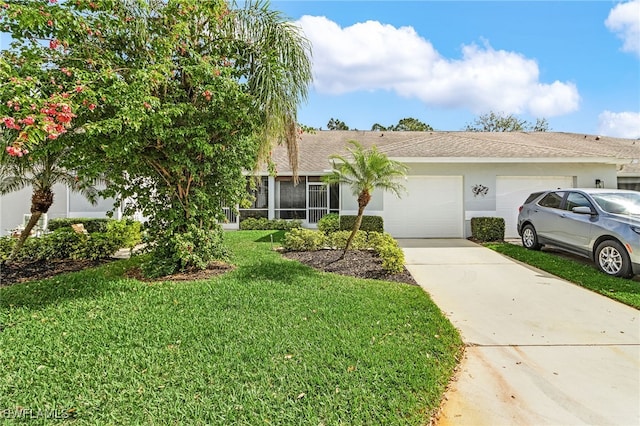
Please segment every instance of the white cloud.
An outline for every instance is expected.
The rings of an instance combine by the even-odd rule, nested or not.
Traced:
[[[624,112],[616,113],[608,111],[605,111],[599,115],[599,122],[598,131],[600,135],[633,139],[640,138],[640,113],[632,112]]]
[[[605,22],[606,27],[611,31],[617,34],[623,41],[622,51],[634,53],[640,57],[640,0],[634,0],[616,5],[611,11]]]
[[[536,62],[517,53],[494,49],[487,43],[482,47],[474,45],[463,46],[461,59],[450,59],[442,57],[430,42],[421,37],[411,26],[398,28],[375,21],[368,21],[343,28],[325,17],[304,16],[298,22],[313,47],[315,87],[320,93],[339,94],[357,91],[389,90],[405,97],[419,99],[430,106],[453,108],[466,108],[475,113],[484,113],[490,110],[506,113],[528,113],[538,116],[550,117],[577,111],[580,98],[575,84],[556,81],[548,84],[539,81],[539,69]]]

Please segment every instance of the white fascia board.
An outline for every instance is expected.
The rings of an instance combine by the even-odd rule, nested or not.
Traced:
[[[629,163],[629,159],[624,159],[605,157],[547,157],[543,158],[535,157],[517,157],[512,158],[498,157],[388,157],[391,159],[400,162],[409,164],[414,163],[589,163],[612,164],[620,165]]]

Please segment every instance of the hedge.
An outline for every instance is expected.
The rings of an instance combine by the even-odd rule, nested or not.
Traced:
[[[117,219],[107,218],[55,218],[48,221],[47,230],[50,231],[54,231],[61,228],[71,228],[72,225],[77,224],[82,224],[85,230],[90,233],[97,232],[107,232],[107,225],[110,221],[114,221]]]
[[[24,245],[18,255],[16,260],[41,260],[64,259],[89,259],[93,260],[111,257],[121,247],[132,248],[141,241],[141,223],[133,220],[98,219],[79,218],[81,219],[54,219],[54,231],[39,237],[30,237],[26,239]],[[0,261],[6,261],[18,239],[8,236],[0,238]],[[74,231],[71,225],[76,223],[89,224],[87,228],[94,230],[87,235]],[[100,229],[104,224],[105,232],[95,232],[95,229]]]
[[[248,218],[241,220],[239,226],[240,230],[289,230],[302,227],[302,222],[299,220],[273,219],[248,217]]]
[[[471,220],[472,237],[477,240],[482,242],[497,241],[503,241],[505,233],[505,222],[503,218],[499,217],[473,217]]]
[[[363,216],[361,225],[359,230],[370,232],[370,231],[379,232],[384,232],[383,219],[381,216]],[[341,215],[339,229],[342,230],[352,230],[354,226],[357,216],[353,215]]]

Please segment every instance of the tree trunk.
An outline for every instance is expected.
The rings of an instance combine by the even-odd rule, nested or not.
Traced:
[[[339,260],[343,260],[345,256],[352,243],[353,240],[356,234],[359,230],[362,222],[364,211],[369,202],[371,198],[370,193],[366,191],[361,192],[358,198],[358,211],[356,220],[354,226],[350,235],[348,239],[344,250]]]
[[[14,259],[22,248],[26,240],[37,223],[43,214],[47,213],[53,202],[53,193],[49,190],[35,190],[32,195],[31,214],[30,219],[25,228],[22,232],[7,261],[10,262]]]

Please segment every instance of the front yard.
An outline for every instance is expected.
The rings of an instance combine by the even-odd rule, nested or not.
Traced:
[[[269,231],[242,231],[227,234],[236,270],[205,281],[147,283],[123,277],[125,270],[137,263],[135,259],[116,262],[94,269],[0,289],[0,407],[5,421],[31,414],[30,424],[47,423],[52,414],[72,418],[78,424],[426,424],[437,408],[463,348],[458,333],[419,286],[346,277],[318,272],[297,262],[285,259],[270,249]]]

